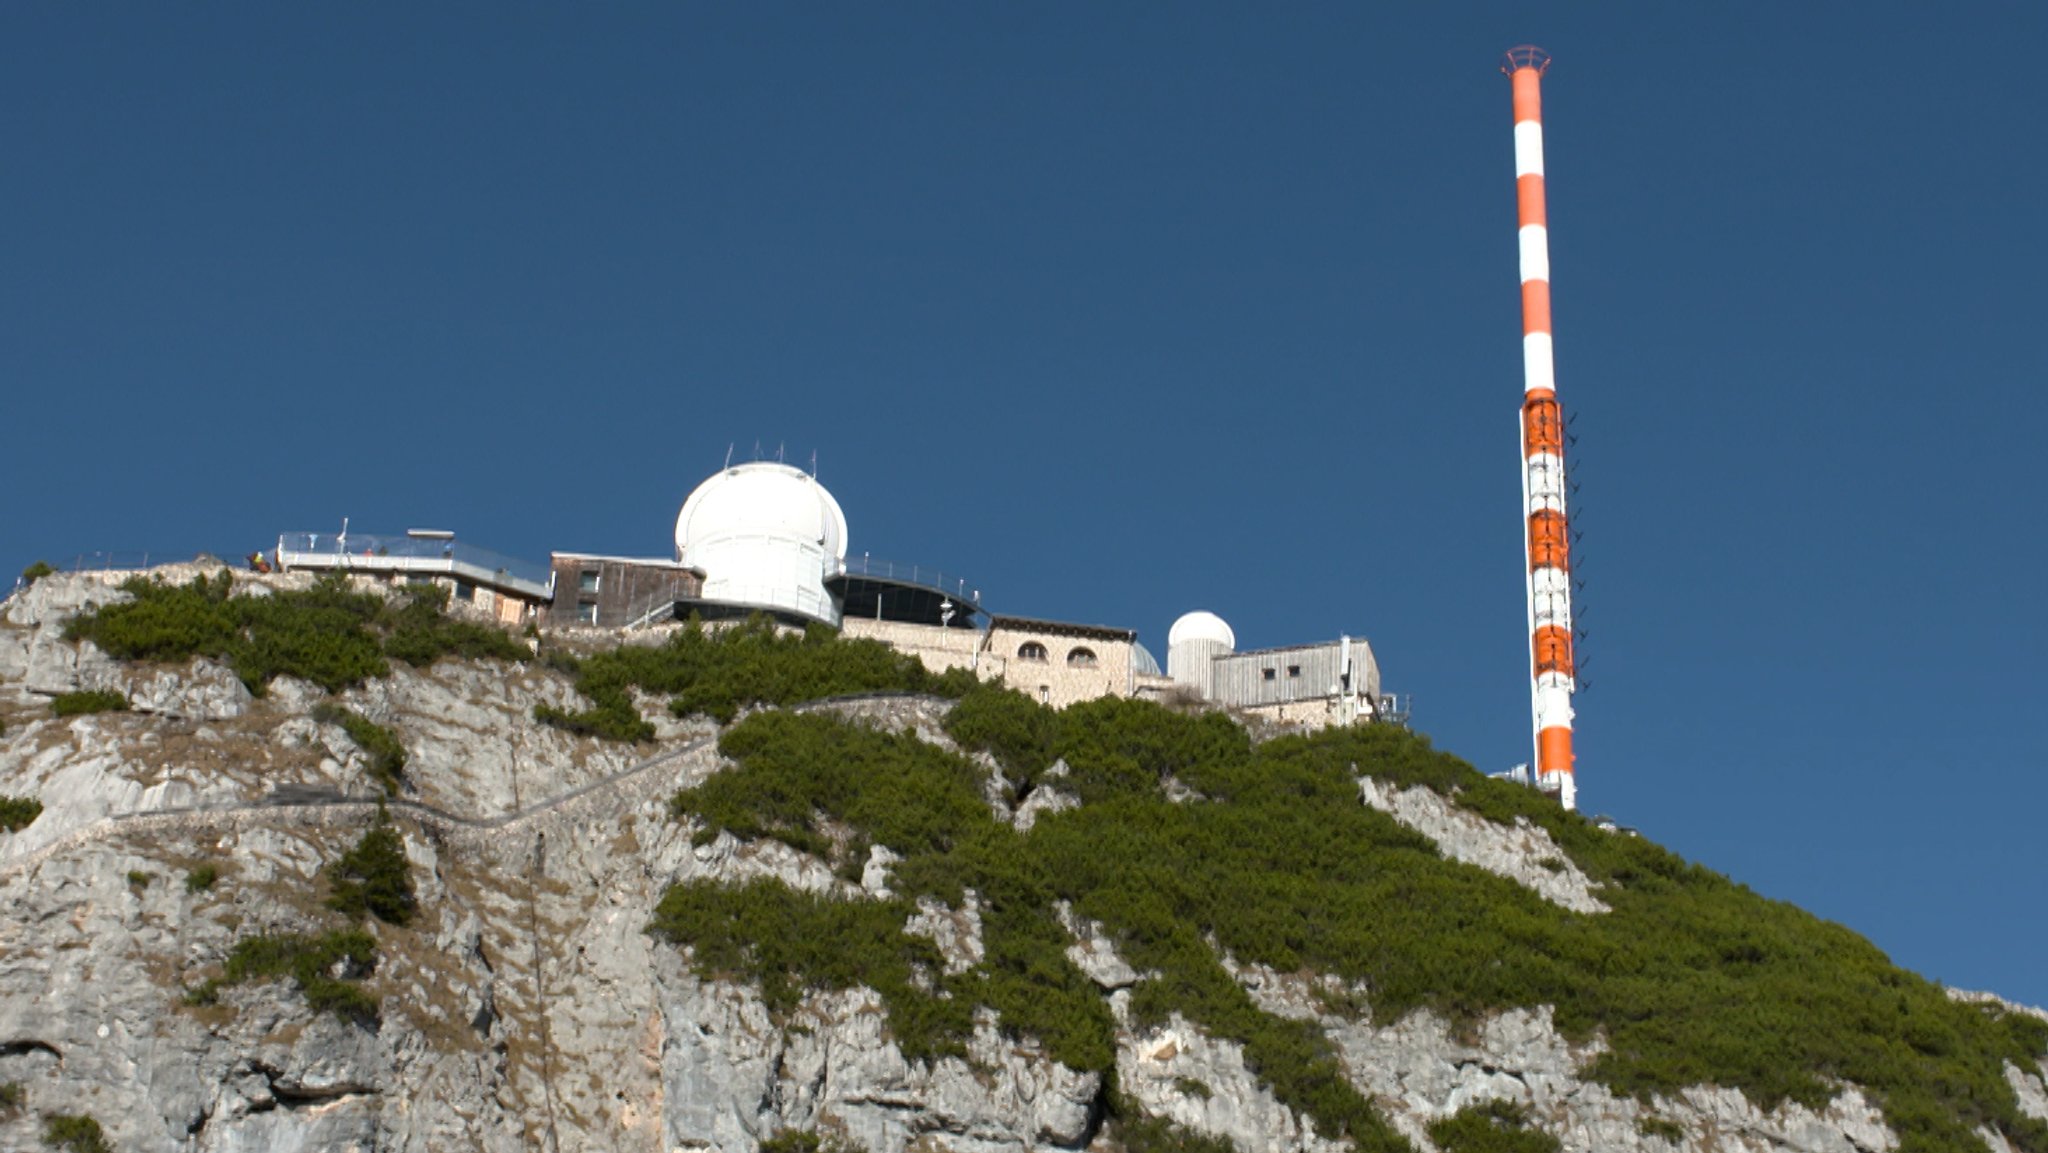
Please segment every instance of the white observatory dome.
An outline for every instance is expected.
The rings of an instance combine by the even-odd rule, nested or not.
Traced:
[[[726,469],[705,480],[686,498],[676,522],[675,539],[677,560],[704,571],[704,600],[796,613],[837,624],[838,611],[822,582],[838,570],[846,554],[847,522],[839,504],[815,478],[799,469],[779,462],[751,462]]]
[[[1169,629],[1167,674],[1176,682],[1193,688],[1205,698],[1213,698],[1213,670],[1215,657],[1235,651],[1235,635],[1229,625],[1217,615],[1206,611],[1195,611],[1181,616]]]
[[[1215,614],[1207,611],[1194,611],[1183,615],[1174,622],[1169,631],[1168,642],[1169,648],[1184,642],[1203,641],[1221,644],[1225,650],[1234,650],[1235,644],[1234,632],[1224,620]]]

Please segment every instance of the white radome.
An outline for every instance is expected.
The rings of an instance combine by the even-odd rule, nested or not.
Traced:
[[[836,499],[815,478],[800,469],[777,462],[752,462],[725,469],[702,482],[684,502],[675,525],[676,560],[705,572],[703,596],[706,600],[791,611],[836,623],[837,614],[822,581],[839,570],[847,551],[847,521]]]
[[[1168,642],[1169,649],[1190,642],[1207,642],[1219,644],[1227,650],[1235,650],[1235,633],[1224,620],[1215,614],[1207,611],[1194,611],[1183,615],[1174,622],[1169,631]]]

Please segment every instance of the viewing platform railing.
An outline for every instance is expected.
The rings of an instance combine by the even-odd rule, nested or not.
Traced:
[[[863,556],[836,563],[826,575],[828,579],[840,577],[883,579],[917,586],[946,594],[972,608],[979,609],[979,590],[967,588],[964,578],[948,574],[931,567],[890,561]]]
[[[309,569],[433,575],[445,574],[538,600],[551,600],[553,573],[547,565],[525,561],[449,538],[383,534],[291,532],[279,535],[276,558],[282,570]]]

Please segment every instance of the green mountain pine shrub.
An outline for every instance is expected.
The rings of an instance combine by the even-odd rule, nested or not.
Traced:
[[[954,708],[947,729],[964,746],[989,750],[1026,791],[1048,756],[1065,757],[1081,807],[1044,815],[1024,834],[995,819],[981,801],[982,769],[916,741],[817,715],[761,712],[729,730],[720,746],[739,766],[675,797],[674,814],[700,822],[699,836],[771,837],[821,856],[846,875],[878,844],[905,858],[891,868],[893,900],[849,902],[697,883],[670,889],[652,930],[694,950],[699,971],[761,982],[783,1009],[803,990],[876,983],[907,1051],[949,1052],[971,1003],[995,1008],[1006,1031],[1040,1037],[1059,1061],[1087,1070],[1113,1066],[1113,1031],[1102,996],[1066,961],[1057,901],[1101,925],[1135,969],[1156,974],[1133,989],[1133,1014],[1153,1023],[1177,1013],[1245,1047],[1247,1061],[1279,1099],[1366,1151],[1407,1146],[1350,1084],[1317,1026],[1264,1013],[1221,965],[1216,950],[1284,972],[1326,973],[1363,988],[1376,1021],[1427,1007],[1465,1024],[1507,1008],[1549,1005],[1567,1037],[1608,1042],[1588,1072],[1617,1091],[1645,1097],[1704,1082],[1736,1087],[1766,1109],[1786,1099],[1822,1106],[1844,1081],[1864,1086],[1883,1107],[1906,1153],[1970,1147],[1981,1123],[2032,1153],[2048,1153],[2048,1126],[2021,1115],[2001,1069],[2007,1059],[2026,1067],[2048,1052],[2048,1024],[1953,1001],[1849,931],[1752,892],[1641,839],[1607,833],[1525,789],[1486,779],[1420,737],[1390,726],[1350,727],[1256,745],[1215,715],[1184,717],[1142,702],[1102,699],[1054,713],[999,689],[980,688]],[[1359,802],[1357,777],[1434,787],[1493,820],[1527,817],[1603,888],[1610,914],[1570,914],[1507,879],[1441,857],[1433,843]],[[956,903],[969,887],[981,895],[986,960],[965,973],[945,978],[900,927],[918,895]],[[1458,1139],[1520,1142],[1501,1117]],[[1195,798],[1172,804],[1159,786],[1170,775]]]
[[[44,1119],[43,1143],[50,1148],[64,1150],[68,1153],[112,1153],[113,1146],[107,1141],[97,1120],[88,1115],[53,1115]]]
[[[671,696],[670,709],[676,716],[707,715],[725,725],[743,708],[754,705],[786,705],[846,694],[877,691],[920,692],[959,697],[977,682],[969,671],[931,674],[920,661],[873,640],[842,640],[825,626],[813,626],[800,635],[784,631],[764,616],[731,627],[710,631],[695,619],[660,646],[625,645],[572,663],[577,690],[592,706],[577,713],[546,705],[536,707],[535,719],[554,727],[611,740],[636,741],[652,739],[654,730],[635,710],[629,689]]]
[[[528,647],[498,629],[445,617],[446,592],[431,586],[415,587],[405,598],[389,601],[373,593],[356,591],[341,574],[329,574],[304,590],[272,590],[266,595],[233,595],[233,575],[224,569],[214,577],[201,576],[184,585],[173,585],[151,576],[137,576],[122,584],[133,600],[82,613],[67,623],[66,637],[90,640],[117,659],[174,662],[201,655],[225,661],[254,694],[261,695],[272,677],[291,674],[334,692],[389,672],[387,656],[421,667],[444,655],[530,660]]]
[[[109,712],[127,711],[131,704],[121,692],[110,690],[84,690],[59,694],[51,698],[50,706],[53,716],[64,717]]]
[[[19,796],[0,796],[0,828],[8,832],[17,831],[28,826],[41,814],[43,807],[38,798]]]
[[[1429,1138],[1445,1153],[1558,1153],[1562,1144],[1553,1136],[1527,1127],[1527,1109],[1517,1104],[1495,1100],[1468,1107],[1429,1126]]]
[[[378,1002],[360,989],[360,978],[375,970],[376,956],[374,939],[359,929],[347,929],[311,936],[285,934],[256,936],[238,941],[227,958],[223,974],[190,991],[185,999],[188,1004],[203,1005],[216,1003],[220,989],[254,980],[292,978],[316,1012],[329,1012],[345,1020],[372,1027],[378,1018]]]
[[[328,876],[332,892],[328,902],[329,907],[354,917],[369,915],[387,923],[402,926],[410,922],[416,911],[417,900],[401,835],[380,810],[379,819],[356,844],[329,867]]]

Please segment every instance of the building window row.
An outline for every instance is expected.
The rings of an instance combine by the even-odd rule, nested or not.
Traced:
[[[1067,666],[1081,668],[1092,668],[1098,665],[1098,657],[1094,651],[1085,647],[1076,647],[1069,651],[1066,657]],[[1020,660],[1043,663],[1049,661],[1049,652],[1044,644],[1030,640],[1019,647],[1017,655]]]

